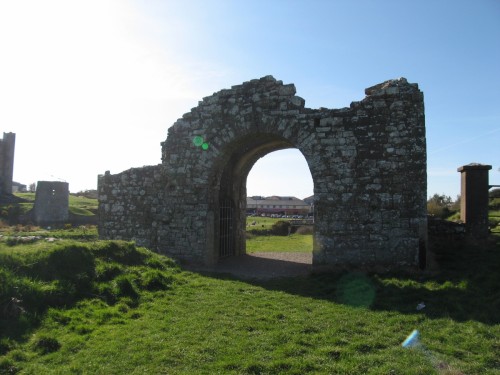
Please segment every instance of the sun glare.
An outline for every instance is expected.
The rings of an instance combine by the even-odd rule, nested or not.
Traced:
[[[151,20],[144,18],[141,11],[128,2],[116,1],[24,1],[20,2],[4,2],[0,4],[0,47],[3,55],[0,72],[1,131],[16,132],[16,155],[14,178],[25,183],[41,180],[50,180],[52,175],[69,181],[72,192],[78,186],[90,188],[95,184],[97,174],[109,169],[117,172],[131,167],[156,163],[160,156],[159,142],[165,139],[168,127],[207,92],[195,84],[183,65],[177,61],[183,58],[174,54],[168,43],[161,44],[147,31],[155,28]],[[166,21],[163,32],[173,36]],[[136,153],[128,152],[132,144],[138,149]],[[141,131],[141,143],[136,142]],[[60,158],[71,153],[72,158]],[[105,156],[99,150],[107,150]]]

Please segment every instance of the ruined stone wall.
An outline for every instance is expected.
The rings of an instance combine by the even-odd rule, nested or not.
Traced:
[[[286,85],[269,76],[221,91],[206,98],[171,127],[166,141],[162,145],[162,164],[158,169],[159,178],[153,181],[158,200],[151,223],[146,225],[140,218],[145,215],[142,209],[122,209],[130,195],[123,195],[121,191],[130,187],[130,182],[120,181],[120,175],[106,177],[99,182],[101,213],[101,237],[106,238],[135,238],[159,251],[179,258],[208,264],[217,262],[219,257],[221,206],[227,203],[234,207],[231,244],[235,255],[245,253],[245,235],[246,177],[256,161],[270,152],[286,148],[297,148],[302,152],[309,166],[314,183],[315,205],[314,264],[328,264],[359,268],[416,266],[426,246],[426,153],[423,96],[416,84],[410,84],[404,79],[392,80],[367,89],[365,98],[344,109],[309,109],[302,98],[296,96],[294,84]],[[145,237],[136,236],[139,232],[150,235]],[[139,201],[150,199],[146,193]]]
[[[98,177],[99,209],[99,234],[101,238],[107,238],[133,240],[139,244],[155,248],[156,240],[156,228],[160,219],[157,214],[163,200],[161,166],[150,166],[141,168],[133,168],[113,176],[108,172]]]
[[[60,225],[66,223],[69,217],[69,185],[67,182],[53,181],[38,181],[36,190],[34,207],[33,208],[33,220],[38,225]]]
[[[318,217],[316,232],[316,246],[325,248],[318,256],[325,263],[355,264],[366,266],[398,264],[398,266],[417,265],[419,253],[425,251],[426,233],[426,152],[423,99],[422,95],[415,86],[409,85],[402,79],[375,86],[366,90],[367,97],[363,101],[352,103],[348,111],[338,110],[321,113],[320,125],[316,130],[321,150],[318,162],[319,176],[315,181],[316,209]]]

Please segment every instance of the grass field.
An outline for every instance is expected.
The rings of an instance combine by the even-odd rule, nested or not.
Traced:
[[[98,204],[97,199],[86,198],[86,197],[69,194],[69,211],[76,215],[82,215],[87,216],[94,215],[97,210]],[[22,213],[26,212],[33,208],[33,205],[35,201],[35,193],[29,192],[24,193],[16,193],[15,195],[28,201],[18,205],[22,208]]]
[[[313,246],[313,239],[312,234],[297,234],[295,233],[288,236],[258,235],[270,230],[275,223],[283,219],[270,218],[266,217],[247,217],[247,234],[246,249],[247,253],[262,252],[312,252]]]
[[[272,218],[268,217],[252,216],[254,217],[247,217],[246,223],[247,225],[247,231],[265,231],[271,229],[272,225],[278,221],[283,219]]]
[[[52,243],[41,241],[24,245],[12,245],[0,240],[0,366],[0,374],[303,374],[498,374],[500,370],[500,274],[500,235],[495,235],[487,244],[471,244],[440,254],[440,274],[392,275],[349,273],[333,273],[265,281],[241,281],[223,276],[198,274],[184,271],[168,259],[127,243],[99,241],[81,242],[62,240]],[[414,328],[420,331],[421,348],[405,349],[400,344]],[[18,315],[6,316],[10,297],[16,297],[24,311]],[[423,301],[425,309],[415,309]]]
[[[20,226],[6,226],[0,227],[0,235],[4,236],[4,240],[14,239],[19,237],[36,236],[46,239],[50,238],[63,239],[70,239],[84,241],[96,241],[98,238],[97,226],[87,226],[71,227],[64,229],[47,229],[34,226]]]
[[[15,224],[19,223],[19,216],[27,214],[33,208],[35,200],[35,193],[29,192],[23,193],[15,193],[16,196],[25,200],[25,202],[4,204],[0,205],[0,222],[11,224]],[[70,193],[69,198],[69,211],[71,214],[83,216],[92,216],[96,214],[98,206],[98,202],[97,199],[92,199],[81,196],[76,196]]]
[[[312,252],[313,244],[313,240],[312,235],[307,235],[293,234],[289,236],[253,236],[247,239],[246,246],[247,253],[262,252]]]

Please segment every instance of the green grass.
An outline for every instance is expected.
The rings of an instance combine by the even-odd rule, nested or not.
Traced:
[[[0,284],[0,301],[21,290],[26,312],[16,320],[0,320],[0,373],[42,374],[161,374],[425,374],[498,374],[500,370],[500,274],[500,234],[487,243],[465,243],[461,249],[449,249],[440,255],[440,272],[435,275],[328,273],[266,281],[241,281],[223,276],[210,276],[182,271],[166,258],[127,243],[100,241],[84,244],[64,241],[58,245],[44,243],[0,248],[0,271],[11,275]],[[420,330],[422,349],[403,349],[400,344],[413,329]],[[416,311],[419,302],[427,304],[423,310]]]
[[[313,244],[313,239],[312,235],[307,235],[293,234],[289,236],[252,236],[246,240],[246,247],[247,253],[260,252],[312,252]]]
[[[81,214],[86,215],[90,214],[95,213],[98,207],[98,200],[81,196],[77,196],[69,193],[69,203],[70,211],[76,214]],[[23,193],[15,193],[15,195],[28,201],[25,203],[21,203],[21,205],[25,205],[31,209],[33,204],[35,201],[35,193],[29,192]]]
[[[97,227],[91,225],[67,228],[65,229],[45,229],[34,226],[9,226],[0,228],[0,234],[6,237],[4,240],[8,239],[9,237],[38,236],[42,237],[44,239],[50,238],[63,239],[69,239],[83,241],[96,241],[98,237]],[[0,248],[2,243],[0,240]]]
[[[95,212],[94,212],[82,207],[70,206],[69,208],[69,212],[76,215],[90,216],[95,215]]]
[[[97,199],[87,198],[82,196],[78,196],[71,194],[69,196],[69,203],[70,209],[72,208],[76,210],[78,209],[82,210],[86,210],[88,212],[94,213],[97,211],[98,205],[98,201]]]
[[[35,193],[33,192],[18,192],[13,194],[16,196],[22,198],[26,200],[34,202],[35,200]]]
[[[276,222],[283,220],[283,219],[264,217],[247,217],[247,234],[246,249],[247,253],[262,252],[312,252],[313,244],[313,238],[311,234],[301,235],[303,234],[292,234],[288,236],[281,236],[269,235],[268,233]]]
[[[18,216],[26,214],[33,209],[35,198],[35,193],[28,192],[24,193],[15,193],[15,195],[26,200],[25,202],[5,204],[0,206],[0,219],[11,224],[15,224],[19,223]],[[98,200],[70,194],[69,197],[69,212],[75,215],[86,216],[92,216],[96,214],[98,207]]]
[[[270,230],[273,224],[280,220],[285,220],[283,219],[274,218],[266,217],[255,216],[253,217],[247,217],[247,231],[263,231]],[[255,223],[254,225],[252,224]]]

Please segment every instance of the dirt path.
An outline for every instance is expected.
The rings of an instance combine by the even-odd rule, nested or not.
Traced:
[[[298,253],[276,252],[262,252],[249,254],[222,259],[211,271],[218,273],[228,273],[240,278],[247,279],[268,279],[281,277],[285,277],[306,275],[310,273],[312,268],[312,253]]]

